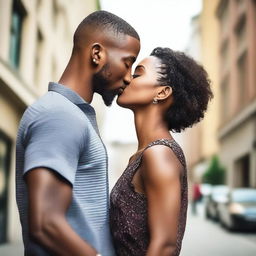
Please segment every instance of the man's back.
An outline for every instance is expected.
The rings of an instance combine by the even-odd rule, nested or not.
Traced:
[[[108,223],[108,190],[107,157],[105,147],[100,138],[98,131],[94,109],[88,104],[77,94],[73,91],[59,84],[50,83],[49,88],[49,92],[28,108],[24,114],[20,124],[17,140],[17,154],[16,173],[17,191],[16,195],[22,225],[23,237],[26,254],[47,255],[45,251],[30,240],[28,234],[28,206],[27,189],[24,180],[24,174],[36,168],[43,167],[48,169],[72,185],[72,200],[67,212],[66,217],[69,224],[76,232],[79,236],[85,240],[100,252],[104,252],[104,255],[114,255],[111,242]]]

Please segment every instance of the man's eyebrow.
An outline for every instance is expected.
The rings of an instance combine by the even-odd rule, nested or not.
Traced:
[[[124,59],[128,61],[129,61],[133,64],[136,60],[136,57],[132,56],[129,56]]]

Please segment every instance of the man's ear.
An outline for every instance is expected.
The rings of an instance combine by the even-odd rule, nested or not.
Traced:
[[[99,43],[94,43],[91,48],[91,61],[93,65],[97,66],[101,64],[104,65],[105,59],[105,48]]]
[[[169,86],[160,86],[158,90],[157,97],[155,98],[159,101],[164,100],[171,96],[173,91],[172,92],[172,88]]]

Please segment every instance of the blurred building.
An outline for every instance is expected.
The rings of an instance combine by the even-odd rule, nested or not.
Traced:
[[[256,71],[256,0],[221,0],[217,9],[217,15],[220,25],[220,54],[221,52],[220,65],[221,108],[220,115],[221,119],[219,132],[220,148],[220,156],[222,161],[226,167],[228,172],[228,184],[233,187],[256,187]]]
[[[226,178],[226,183],[231,187],[256,187],[256,71],[256,35],[255,31],[256,27],[256,0],[203,0],[202,11],[199,15],[192,20],[192,27],[193,31],[187,52],[197,60],[202,63],[209,75],[211,81],[214,98],[211,103],[203,121],[184,133],[184,150],[186,154],[192,180],[200,181],[203,174],[208,166],[210,158],[216,154],[220,157],[221,163],[225,166],[227,173]]]
[[[34,101],[41,95],[46,92],[49,81],[57,81],[64,69],[70,56],[72,47],[72,37],[75,29],[78,24],[85,16],[99,8],[99,2],[96,0],[71,0],[0,0],[0,94],[0,245],[0,255],[22,255],[24,252],[16,252],[10,253],[9,246],[21,240],[20,227],[16,205],[15,194],[15,140],[19,121],[26,107]]]
[[[210,103],[204,119],[199,123],[192,127],[187,129],[183,134],[182,144],[187,161],[190,176],[190,180],[200,182],[203,174],[208,166],[209,162],[213,155],[217,154],[219,149],[218,135],[219,119],[219,102],[220,98],[219,77],[219,54],[218,39],[219,31],[218,20],[215,13],[216,8],[219,1],[205,0],[202,3],[202,9],[201,13],[193,18],[191,22],[191,34],[188,46],[186,52],[196,60],[203,65],[207,72],[211,81],[211,86],[214,94],[214,98]]]
[[[189,180],[200,180],[200,175],[201,177],[200,171],[198,171],[199,166],[204,166],[205,164],[201,157],[202,153],[201,147],[202,141],[200,136],[201,132],[201,122],[191,128],[187,128],[181,135],[182,138],[180,142],[179,142],[183,149],[187,160]],[[193,17],[191,21],[191,33],[189,41],[189,45],[186,50],[186,52],[189,56],[193,57],[196,61],[201,62],[201,34],[200,19],[200,15],[196,15],[198,16]]]

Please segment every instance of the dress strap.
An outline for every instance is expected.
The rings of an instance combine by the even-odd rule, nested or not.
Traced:
[[[139,155],[138,158],[138,165],[141,162],[144,151],[153,146],[158,145],[163,145],[167,146],[172,149],[172,150],[178,159],[181,163],[184,168],[186,167],[186,164],[185,157],[181,148],[177,142],[173,139],[158,139],[148,144]]]

